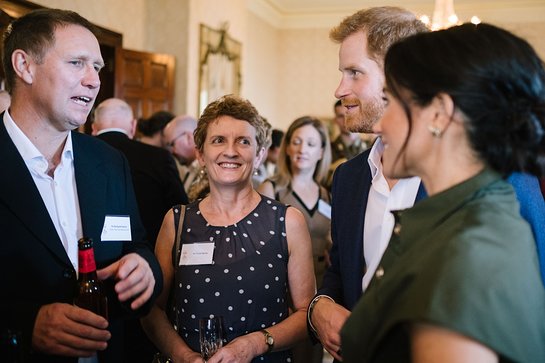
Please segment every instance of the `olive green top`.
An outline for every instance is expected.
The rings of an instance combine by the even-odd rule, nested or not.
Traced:
[[[545,292],[540,278],[535,243],[529,226],[520,216],[518,203],[511,186],[490,170],[485,170],[473,178],[418,203],[412,208],[395,213],[396,223],[389,245],[370,285],[342,329],[342,354],[345,362],[410,362],[410,339],[408,327],[411,323],[425,322],[459,333],[483,344],[497,353],[501,362],[545,362]]]

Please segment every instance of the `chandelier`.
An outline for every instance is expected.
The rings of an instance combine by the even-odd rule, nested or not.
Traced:
[[[420,19],[423,23],[430,27],[432,31],[447,28],[461,23],[454,10],[454,0],[435,0],[435,5],[432,20],[426,15],[421,16]],[[482,21],[476,16],[472,16],[470,20],[472,24],[477,24]]]

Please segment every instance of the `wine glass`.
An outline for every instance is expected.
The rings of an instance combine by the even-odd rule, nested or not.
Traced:
[[[200,342],[201,354],[204,360],[207,361],[218,350],[223,346],[222,316],[212,316],[208,318],[203,318],[199,319],[199,326]]]

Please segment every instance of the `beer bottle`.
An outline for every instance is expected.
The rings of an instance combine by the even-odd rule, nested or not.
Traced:
[[[107,298],[103,288],[102,283],[97,277],[95,260],[94,255],[93,242],[91,238],[83,237],[78,240],[78,249],[79,273],[75,297],[74,304],[80,307],[91,311],[108,319],[108,311]]]

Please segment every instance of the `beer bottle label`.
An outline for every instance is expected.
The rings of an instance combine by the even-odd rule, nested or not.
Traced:
[[[91,247],[90,249],[84,250],[80,250],[79,253],[79,272],[82,273],[87,273],[92,272],[96,270],[96,266],[94,256],[93,250]]]

